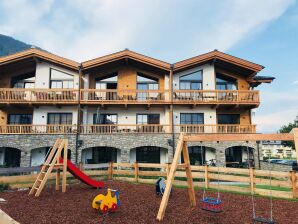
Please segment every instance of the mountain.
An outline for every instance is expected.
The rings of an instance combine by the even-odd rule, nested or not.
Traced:
[[[18,40],[15,40],[14,38],[0,34],[0,57],[15,53],[26,49],[31,48],[32,45],[27,44]]]

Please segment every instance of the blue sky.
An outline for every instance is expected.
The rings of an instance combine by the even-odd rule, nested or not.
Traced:
[[[62,56],[79,61],[83,61],[127,48],[171,63],[216,49],[261,64],[267,67],[259,74],[264,75],[276,76],[276,80],[270,85],[265,84],[260,87],[262,104],[256,111],[254,120],[258,127],[258,132],[275,132],[283,124],[293,121],[298,114],[298,55],[298,3],[294,0],[223,0],[219,1],[193,0],[184,1],[180,0],[88,0],[45,0],[41,1],[27,0],[1,0],[0,5],[0,33],[12,36],[17,39],[30,43]]]

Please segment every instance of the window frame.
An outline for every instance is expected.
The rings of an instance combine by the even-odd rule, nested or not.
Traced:
[[[69,112],[70,113],[61,113],[57,112],[59,113],[53,112],[49,112],[51,113],[47,113],[47,124],[50,125],[72,125],[73,121],[73,113]],[[62,117],[62,115],[67,115],[67,116],[71,115],[71,123],[69,124],[65,124],[61,123]],[[50,115],[59,115],[59,123],[51,123],[49,122],[50,118]]]
[[[32,124],[33,120],[33,115],[31,114],[8,114],[7,124],[8,123],[10,125],[20,125],[25,124],[23,125],[28,125]],[[31,116],[31,123],[27,123],[15,122],[11,123],[13,122],[11,122],[12,116],[20,116],[19,121],[21,121],[21,116],[27,116],[27,117]]]
[[[113,113],[109,114],[110,113],[99,114],[99,116],[105,115],[106,116],[107,115],[114,116],[112,115],[116,116],[116,122],[113,124],[108,124],[96,123],[95,120],[96,122],[95,118],[97,115],[95,112],[93,115],[93,124],[95,125],[99,124],[100,126],[100,124],[105,125],[117,125],[118,123],[118,114],[117,113]]]
[[[158,115],[158,120],[159,120],[158,124],[155,125],[159,125],[160,123],[160,114],[154,114],[156,113],[152,114],[147,114],[141,113],[137,113],[136,116],[136,124],[143,125],[153,125],[156,123],[150,124],[152,123],[148,123],[149,119],[148,120],[148,116],[152,115],[150,116]],[[138,120],[138,116],[145,116],[143,115],[147,116],[147,121],[146,123],[139,123]]]
[[[204,113],[180,113],[180,125],[187,125],[200,124],[204,124],[205,120],[204,119]],[[191,122],[190,124],[186,123],[182,123],[182,115],[191,115]],[[197,115],[202,116],[202,123],[194,123],[192,122],[193,118],[193,115]]]
[[[222,124],[222,125],[227,124],[235,125],[239,125],[241,123],[240,119],[241,121],[241,115],[239,114],[233,114],[219,113],[221,114],[217,114],[217,124],[221,125]],[[233,116],[233,115],[236,116],[237,115],[239,119],[239,122],[238,123],[219,123],[219,116],[228,116],[226,115]]]
[[[179,76],[179,90],[203,90],[203,69],[202,69],[195,71]],[[201,79],[199,80],[192,79],[188,80],[181,80],[183,77],[191,75],[195,73],[198,73],[196,72],[200,72]],[[199,84],[199,88],[198,89],[194,89],[192,88],[192,84],[195,84],[193,83],[197,83]],[[180,84],[189,84],[189,88],[182,88],[182,85]]]
[[[49,85],[50,89],[74,89],[74,75],[60,70],[54,68],[50,68],[50,70]],[[52,71],[54,71],[62,73],[72,77],[73,78],[68,78],[56,79],[52,79]],[[53,88],[52,86],[52,82],[59,82],[63,83],[61,84],[62,88]],[[65,81],[72,82],[72,88],[63,88],[64,84],[63,84]]]

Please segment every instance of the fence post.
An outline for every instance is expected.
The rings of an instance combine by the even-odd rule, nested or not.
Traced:
[[[167,174],[166,179],[168,179],[168,177],[170,170],[170,164],[168,162],[166,165],[166,176]]]
[[[290,175],[290,177],[292,188],[291,186],[292,190],[292,196],[294,199],[297,198],[297,189],[296,184],[297,182],[296,171],[289,171]]]
[[[82,171],[84,170],[83,163],[81,162],[79,162],[79,170]]]
[[[255,186],[256,188],[255,179],[255,172],[254,168],[249,168],[250,183],[251,193],[252,195],[255,191]]]
[[[208,171],[208,165],[205,165],[204,168],[204,174],[205,184],[204,182],[205,186],[206,189],[209,188],[209,184]]]
[[[138,175],[139,171],[138,164],[136,161],[134,164],[134,170],[135,178],[135,182],[138,182]]]
[[[111,180],[113,179],[113,162],[111,162],[109,163],[108,172],[108,179]]]

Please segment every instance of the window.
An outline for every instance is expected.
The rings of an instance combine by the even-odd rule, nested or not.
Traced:
[[[217,117],[217,123],[220,124],[240,124],[240,114],[218,114]]]
[[[16,77],[12,79],[12,87],[15,88],[28,88],[26,89],[34,88],[35,84],[35,77],[23,78],[23,76],[19,77]]]
[[[150,146],[146,146],[144,147],[136,148],[136,161],[142,163],[160,163],[160,148],[158,147]]]
[[[92,163],[94,164],[105,163],[112,162],[116,162],[117,160],[117,150],[116,148],[106,147],[94,147],[96,148],[92,148]]]
[[[219,90],[236,90],[237,88],[237,80],[230,77],[225,76],[221,74],[217,73],[216,76],[216,89]]]
[[[202,150],[200,146],[190,146],[192,147],[188,147],[188,150],[190,162],[191,165],[203,165],[206,161],[206,147],[204,146],[202,146]],[[184,158],[181,153],[181,162],[184,163]]]
[[[158,114],[137,114],[137,124],[160,124],[160,115]]]
[[[50,78],[51,76],[50,84],[50,88],[57,89],[73,89],[74,87],[74,79],[73,75],[60,71],[51,68],[50,71]]]
[[[8,124],[32,124],[32,115],[30,114],[10,114],[8,118]]]
[[[201,90],[202,88],[202,71],[197,71],[190,74],[185,75],[180,77],[180,90]]]
[[[180,124],[204,124],[204,114],[202,113],[181,113],[180,116]]]
[[[98,78],[95,79],[95,89],[117,89],[117,85],[118,75],[117,73],[113,73],[104,77]]]
[[[140,90],[158,90],[159,88],[158,79],[150,77],[147,77],[146,75],[139,73],[138,72],[137,79],[137,89]],[[157,97],[159,93],[155,92],[150,92],[152,93],[146,92],[139,92],[137,95],[137,99],[140,100],[147,100],[147,98],[153,97]]]
[[[94,114],[93,117],[93,124],[117,124],[117,114],[98,114],[100,115]]]
[[[72,123],[72,113],[48,113],[48,124],[60,124],[71,125]]]

